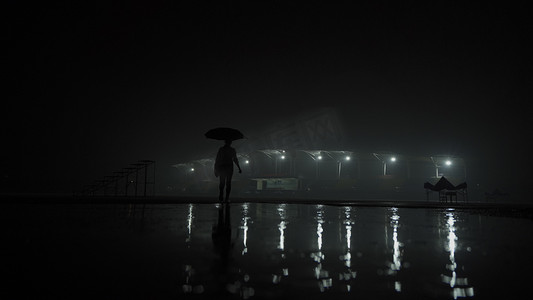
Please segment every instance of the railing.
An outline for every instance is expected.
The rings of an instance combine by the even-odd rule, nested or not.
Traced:
[[[141,196],[146,197],[155,195],[155,161],[149,160],[140,160],[136,163],[131,164],[127,167],[123,168],[119,171],[113,172],[112,175],[104,176],[104,178],[96,181],[92,184],[86,185],[78,195],[83,196],[89,196],[93,197],[98,196],[116,196],[127,197],[131,196],[136,197]]]

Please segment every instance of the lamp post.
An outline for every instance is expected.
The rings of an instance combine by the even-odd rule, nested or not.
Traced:
[[[387,159],[383,156],[388,156],[388,155],[379,154],[377,153],[373,153],[374,157],[378,160],[382,162],[383,177],[387,175]],[[396,161],[396,157],[394,156],[389,156],[388,161],[389,159],[391,163],[397,162]]]
[[[435,157],[431,157],[432,162],[433,161],[435,168],[436,176],[434,177],[438,178],[439,176],[439,168],[443,167],[440,165],[439,160],[434,158]],[[452,166],[452,162],[451,159],[447,159],[444,161],[444,165],[447,167],[451,167]]]
[[[386,168],[387,165],[385,159],[384,161],[384,175],[388,175],[386,173],[387,169]],[[390,159],[391,164],[392,163],[395,163],[396,161],[396,157],[392,156]]]
[[[319,161],[323,160],[322,159],[322,155],[318,155],[315,160],[316,164],[316,179],[318,179],[319,175]]]
[[[445,162],[445,166],[448,167],[450,167],[452,164],[451,160],[446,160]],[[438,167],[437,169],[437,178],[438,176]]]
[[[278,157],[277,155],[275,158],[275,175],[278,176],[278,172],[279,170],[278,165],[278,163],[279,165],[278,160],[283,160],[281,161],[285,160],[286,156],[285,155],[282,155]]]
[[[283,162],[284,161],[286,157],[285,155],[281,155],[280,158]],[[284,151],[283,150],[283,152],[284,152]]]
[[[337,161],[338,169],[338,179],[342,178],[341,177],[342,161],[343,160],[339,160]],[[352,158],[348,155],[344,157],[345,162],[346,161],[350,161],[351,159]]]
[[[383,159],[382,161],[383,167],[383,176],[386,176],[387,174],[387,160]],[[388,160],[392,163],[395,163],[397,159],[395,159],[397,158],[393,156]]]

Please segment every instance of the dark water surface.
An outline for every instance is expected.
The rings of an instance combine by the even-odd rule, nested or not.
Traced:
[[[2,279],[4,287],[0,293],[2,299],[44,298],[149,299],[223,298],[266,299],[312,298],[351,299],[387,299],[391,298],[420,299],[430,298],[449,299],[465,298],[491,299],[516,296],[529,290],[533,270],[532,249],[533,223],[531,219],[488,215],[473,210],[425,208],[363,207],[296,204],[237,203],[228,205],[208,204],[130,205],[121,204],[97,205],[68,204],[42,205],[2,205]]]

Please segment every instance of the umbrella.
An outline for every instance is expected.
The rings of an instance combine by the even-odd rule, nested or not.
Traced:
[[[245,137],[244,136],[239,130],[231,128],[219,127],[220,128],[216,128],[212,129],[205,133],[206,138],[208,138],[218,140],[235,140],[242,139]]]

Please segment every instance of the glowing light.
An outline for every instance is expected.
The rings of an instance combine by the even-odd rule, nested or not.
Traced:
[[[346,232],[346,237],[347,247],[349,251],[351,248],[351,232],[352,226],[351,226],[353,223],[351,219],[351,207],[345,207],[344,211],[345,215],[345,219],[343,223],[345,224]]]
[[[322,156],[320,155],[316,158],[319,160],[323,159],[322,158]]]
[[[193,172],[196,170],[193,168],[191,168],[190,171]]]
[[[248,248],[247,247],[248,230],[247,219],[245,216],[243,219],[243,228],[244,234],[243,241],[244,249]]]
[[[317,210],[315,219],[317,223],[316,231],[317,235],[317,241],[318,251],[311,253],[311,256],[317,264],[314,269],[315,276],[318,281],[318,284],[321,292],[323,292],[327,289],[331,288],[333,284],[332,278],[330,278],[328,271],[323,269],[322,262],[324,261],[325,257],[324,253],[321,252],[322,248],[322,242],[323,229],[322,225],[324,222],[324,211],[322,205],[316,205]]]
[[[250,218],[248,215],[248,204],[243,204],[242,209],[242,224],[241,229],[243,229],[243,245],[244,247],[241,254],[244,255],[248,252],[247,246],[248,232],[249,227],[248,226],[248,221]]]
[[[318,212],[317,210],[317,230],[316,228],[317,236],[317,244],[319,252],[321,249],[322,251],[322,234],[323,232],[322,223],[324,223],[323,216],[322,218],[323,213],[320,209]]]
[[[395,283],[395,289],[397,292],[401,292],[401,282],[397,281]]]
[[[194,215],[193,208],[194,208],[193,204],[189,204],[189,208],[187,218],[187,227],[188,233],[187,237],[186,242],[189,242],[191,239],[192,229],[192,225],[194,217]]]
[[[286,224],[287,224],[285,220],[286,216],[286,205],[284,204],[280,204],[277,209],[281,220],[278,226],[279,232],[280,232],[278,249],[282,250],[283,251],[285,247],[284,248],[285,237],[284,232],[286,228]]]
[[[395,162],[396,161],[396,157],[391,157],[390,160],[391,162]]]
[[[473,297],[474,295],[474,291],[473,287],[468,287],[470,288],[454,288],[453,291],[453,295],[454,299],[457,299],[459,297]]]
[[[345,159],[346,161],[350,161],[351,159],[351,157],[350,156],[346,156]]]
[[[281,159],[285,159],[285,156],[283,155],[282,154]]]
[[[249,164],[249,160],[245,160],[245,164]]]
[[[449,166],[453,163],[449,160],[446,160],[445,164],[448,166]]]
[[[398,239],[398,233],[399,221],[400,217],[397,212],[399,208],[394,207],[392,210],[393,214],[390,218],[391,220],[391,224],[393,228],[393,262],[391,265],[391,269],[394,271],[399,271],[401,267],[401,259],[402,253],[401,248],[403,245]]]
[[[458,248],[458,237],[456,233],[457,230],[455,224],[457,221],[455,216],[453,210],[449,210],[446,214],[447,218],[446,227],[448,231],[447,242],[445,246],[445,250],[449,253],[449,257],[450,263],[445,266],[447,270],[451,271],[451,276],[441,274],[441,278],[442,282],[448,285],[452,288],[453,296],[454,300],[460,297],[470,297],[474,296],[474,288],[470,286],[469,287],[468,278],[462,278],[457,276],[457,270],[459,270],[456,260],[455,253]]]
[[[345,218],[344,223],[346,231],[346,237],[345,235],[346,241],[347,251],[345,255],[341,257],[344,261],[345,259],[345,264],[349,269],[351,266],[351,251],[350,253],[351,247],[352,226],[353,222],[351,220],[351,208],[349,207],[345,207]]]
[[[282,220],[279,224],[278,226],[279,232],[280,230],[279,242],[278,249],[282,250],[283,252],[284,248],[284,242],[285,240],[284,231],[286,228],[286,222]]]
[[[454,214],[452,213],[447,214],[448,218],[447,222],[448,234],[448,243],[446,249],[449,253],[449,257],[451,264],[446,267],[452,271],[452,277],[449,282],[450,287],[454,288],[456,281],[456,269],[457,265],[455,259],[455,253],[457,245],[457,240],[458,238],[455,232],[456,229],[454,225],[455,221]]]

